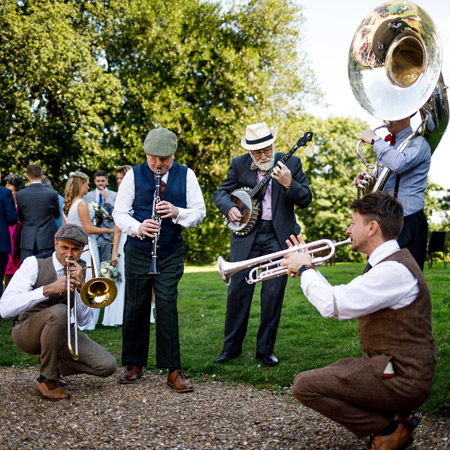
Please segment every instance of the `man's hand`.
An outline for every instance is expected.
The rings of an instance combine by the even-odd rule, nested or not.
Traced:
[[[304,265],[312,267],[312,259],[310,254],[306,253],[302,253],[302,251],[297,251],[285,255],[285,260],[281,261],[280,265],[287,268],[287,272],[289,276],[294,277],[298,274],[298,270]],[[305,244],[304,240],[299,236],[290,235],[291,240],[287,240],[286,243],[289,248],[303,244]]]
[[[102,196],[104,201],[106,202],[108,199],[108,195],[105,187],[98,187],[97,185],[97,188],[99,192]]]
[[[290,187],[292,181],[292,177],[290,169],[282,163],[278,162],[276,167],[273,170],[272,174],[272,178],[273,178],[279,182],[286,190]]]
[[[84,284],[84,280],[83,269],[79,264],[74,261],[70,261],[71,268],[70,279],[70,292],[74,292],[76,288],[80,291]],[[63,293],[67,293],[67,277],[68,276],[64,275],[51,284],[44,286],[43,291],[43,295],[47,297],[51,295]]]
[[[366,143],[371,144],[373,138],[377,137],[377,135],[373,130],[369,129],[367,130],[365,130],[359,138],[361,140]]]
[[[169,202],[165,201],[160,201],[156,206],[156,210],[161,219],[170,218],[177,218],[179,213],[179,212],[178,208]]]
[[[158,225],[156,221],[152,219],[145,219],[141,224],[139,228],[139,235],[142,236],[146,236],[151,238],[155,237],[154,236],[158,231]]]
[[[238,207],[232,207],[228,212],[228,216],[227,214],[228,219],[231,223],[240,222],[243,216],[242,215]]]

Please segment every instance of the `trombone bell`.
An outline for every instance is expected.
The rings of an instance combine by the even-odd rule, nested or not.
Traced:
[[[92,308],[103,308],[111,304],[115,299],[117,295],[117,288],[114,282],[108,278],[98,277],[90,280],[84,284],[80,292],[80,296],[83,302],[88,306]]]

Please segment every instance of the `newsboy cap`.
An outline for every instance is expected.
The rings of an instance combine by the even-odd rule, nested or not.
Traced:
[[[58,230],[55,235],[55,240],[68,240],[84,246],[88,244],[88,235],[86,231],[81,227],[75,224],[66,224],[61,226]]]
[[[172,132],[164,128],[159,128],[150,131],[147,136],[144,142],[144,149],[145,153],[151,156],[155,156],[164,158],[172,155],[176,152],[177,146],[177,136]]]

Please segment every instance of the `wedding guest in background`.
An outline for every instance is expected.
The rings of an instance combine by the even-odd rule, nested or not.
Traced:
[[[89,191],[89,179],[87,175],[81,172],[73,172],[66,183],[63,210],[63,223],[74,224],[81,226],[89,235],[90,245],[94,261],[93,263],[98,267],[99,257],[96,242],[91,240],[91,235],[97,235],[110,233],[111,229],[97,227],[92,224],[92,220],[94,216],[94,211],[82,197]],[[100,309],[94,309],[94,313],[91,321],[82,330],[90,330],[94,329],[99,317]],[[89,245],[85,245],[81,259],[91,266],[91,256],[89,250]]]
[[[116,225],[114,228],[114,235],[111,258],[111,264],[116,267],[121,275],[121,280],[116,282],[118,292],[115,301],[104,309],[104,313],[102,325],[107,326],[121,326],[123,322],[124,301],[125,289],[124,255],[124,245],[126,240],[127,234],[122,232]],[[119,190],[120,189],[120,185],[127,171],[133,168],[128,165],[116,167],[116,177]]]
[[[22,227],[20,244],[21,250],[21,262],[28,256],[47,253],[54,248],[54,235],[57,230],[55,219],[59,218],[60,214],[58,197],[56,192],[49,189],[42,185],[43,174],[43,170],[41,166],[36,164],[32,164],[27,167],[27,178],[30,183],[28,187],[16,193],[19,220],[22,222]]]
[[[94,182],[96,186],[96,189],[87,193],[83,199],[87,202],[94,202],[100,204],[106,211],[109,217],[105,218],[101,218],[95,225],[110,229],[110,233],[113,233],[114,223],[112,217],[112,213],[114,206],[116,196],[116,192],[112,191],[107,188],[108,182],[108,176],[106,171],[102,170],[99,170],[94,173]],[[99,263],[103,261],[108,261],[111,259],[112,243],[111,244],[112,234],[93,235],[92,237],[97,243],[99,255],[100,256]]]
[[[62,210],[64,202],[64,197],[62,196],[57,192],[58,197],[59,201],[60,213],[60,217],[57,219],[55,219],[58,228],[60,228],[62,224]],[[49,179],[44,177],[42,180],[42,184],[46,187],[50,188],[50,189],[54,190],[53,186],[50,180]]]
[[[18,216],[14,201],[13,195],[10,189],[0,186],[0,281],[0,298],[3,293],[3,279],[8,260],[9,255],[11,251],[11,239],[9,230],[9,226],[13,225],[18,221]],[[0,182],[1,180],[1,173],[0,175]]]
[[[11,278],[20,266],[20,241],[21,223],[17,221],[17,223],[9,227],[11,243],[11,250],[5,272],[4,279],[5,287],[7,286]],[[23,188],[23,180],[21,176],[13,173],[11,173],[5,177],[5,187],[11,190],[14,200],[14,204],[17,211],[17,204],[16,193]]]

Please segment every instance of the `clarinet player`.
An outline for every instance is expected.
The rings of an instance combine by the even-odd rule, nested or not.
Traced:
[[[177,147],[177,136],[172,132],[164,128],[150,130],[144,142],[146,160],[126,173],[117,196],[113,215],[116,225],[128,235],[124,249],[126,286],[123,328],[122,360],[125,370],[118,381],[122,384],[134,383],[141,377],[148,358],[150,315],[152,288],[155,295],[156,317],[156,364],[158,368],[167,368],[168,372],[167,385],[177,392],[186,392],[193,391],[193,387],[181,370],[177,307],[178,283],[184,271],[183,259],[186,254],[181,232],[184,227],[196,227],[206,216],[206,207],[195,173],[189,168],[173,161]],[[160,201],[155,205],[158,218],[154,215],[153,209],[156,191],[155,177],[159,168],[161,176]],[[151,272],[154,238],[158,239],[157,252],[157,274]]]

